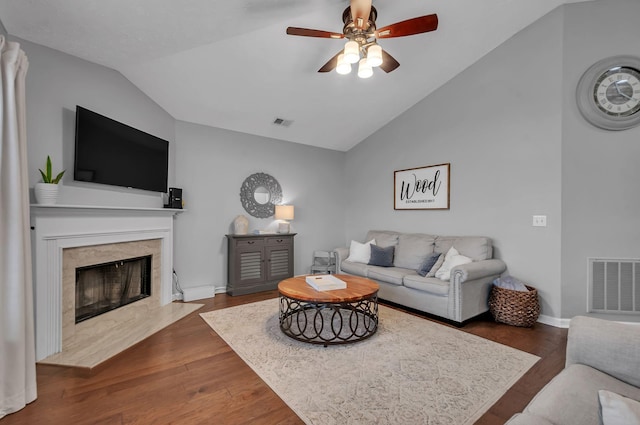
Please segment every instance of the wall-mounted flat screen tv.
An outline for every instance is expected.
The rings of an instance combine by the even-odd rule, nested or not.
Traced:
[[[167,192],[169,142],[79,106],[76,107],[76,115],[74,180],[126,187],[158,192]]]

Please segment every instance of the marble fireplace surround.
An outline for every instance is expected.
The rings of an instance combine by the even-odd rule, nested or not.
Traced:
[[[63,353],[79,334],[93,335],[99,341],[102,330],[119,327],[125,321],[129,326],[137,321],[149,321],[148,313],[152,308],[166,306],[173,311],[172,298],[173,243],[173,216],[181,210],[154,208],[134,208],[54,205],[50,206],[31,205],[32,240],[33,244],[36,344],[36,360],[41,361],[58,353]],[[75,291],[75,267],[152,254],[152,296],[75,325],[75,296],[68,291]]]
[[[160,307],[161,281],[160,277],[161,263],[161,239],[156,239],[67,248],[63,249],[62,276],[62,351],[70,347],[78,337],[82,337],[86,340],[102,330],[124,322],[130,322],[134,332],[137,321],[144,321],[148,311]],[[145,256],[151,255],[152,270],[151,275],[151,292],[150,296],[94,317],[76,324],[76,268]]]

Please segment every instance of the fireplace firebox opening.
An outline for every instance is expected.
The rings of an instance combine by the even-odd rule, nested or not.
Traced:
[[[151,296],[151,255],[142,257],[133,258],[106,263],[76,268],[75,307],[75,324],[147,297]]]

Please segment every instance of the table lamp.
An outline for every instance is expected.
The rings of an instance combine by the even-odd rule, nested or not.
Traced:
[[[290,233],[290,225],[288,220],[294,220],[294,206],[290,205],[275,205],[275,219],[284,221],[278,225],[278,233]]]

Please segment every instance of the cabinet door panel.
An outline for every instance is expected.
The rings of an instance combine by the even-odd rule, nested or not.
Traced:
[[[277,279],[290,277],[293,273],[292,268],[292,253],[291,246],[284,247],[266,247],[267,253],[266,255],[269,260],[267,267],[267,280]]]
[[[237,273],[236,275],[238,279],[237,284],[242,285],[256,283],[264,281],[264,253],[262,249],[240,248],[238,250],[238,256],[236,265],[237,269]]]

